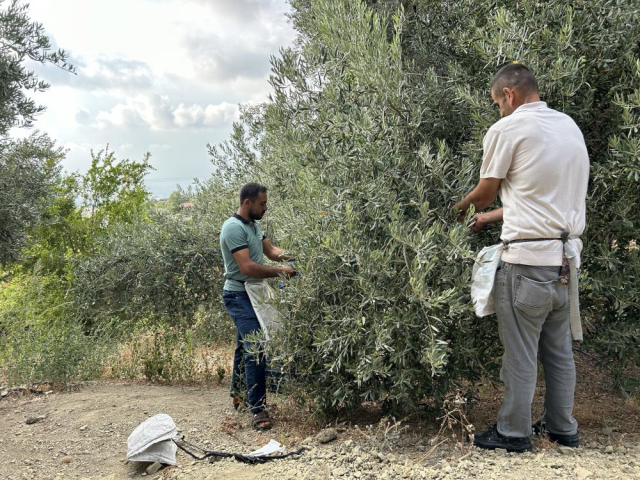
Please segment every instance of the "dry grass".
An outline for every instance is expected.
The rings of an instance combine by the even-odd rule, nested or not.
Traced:
[[[173,383],[195,385],[221,385],[228,381],[232,370],[233,356],[233,348],[229,345],[199,345],[186,350],[183,345],[163,346],[166,354],[159,358],[157,354],[158,345],[156,345],[157,337],[153,333],[149,332],[120,345],[116,354],[106,362],[102,378],[107,379],[124,379],[137,381],[142,380],[146,381],[151,380],[169,384]],[[149,365],[162,369],[163,375],[149,376]]]

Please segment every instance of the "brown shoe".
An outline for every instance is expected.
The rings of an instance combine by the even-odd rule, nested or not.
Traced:
[[[273,421],[271,420],[267,411],[263,409],[263,411],[253,415],[253,419],[252,424],[253,428],[258,430],[262,430],[262,431],[271,429],[273,426]]]

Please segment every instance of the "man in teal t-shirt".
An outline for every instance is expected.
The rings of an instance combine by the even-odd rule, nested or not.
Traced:
[[[232,318],[237,329],[237,340],[233,366],[231,392],[234,408],[238,408],[242,402],[240,388],[242,376],[246,378],[248,401],[253,414],[253,426],[260,429],[269,429],[273,424],[266,409],[266,362],[262,354],[257,357],[250,352],[258,349],[251,348],[245,337],[260,330],[261,328],[244,285],[245,281],[255,281],[284,275],[290,277],[297,273],[289,266],[283,267],[271,267],[263,265],[264,256],[274,261],[292,260],[280,248],[273,246],[256,221],[262,219],[267,209],[267,188],[257,183],[248,183],[240,190],[240,206],[235,214],[224,222],[220,235],[220,244],[225,267],[225,282],[223,292],[225,308]],[[244,369],[242,363],[244,357]]]

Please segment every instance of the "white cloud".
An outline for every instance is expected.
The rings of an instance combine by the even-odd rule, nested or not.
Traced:
[[[212,171],[207,152],[206,143],[217,143],[227,138],[233,121],[238,118],[238,104],[263,102],[271,88],[268,83],[269,57],[293,42],[294,32],[284,14],[290,9],[287,0],[112,0],[108,2],[80,0],[30,0],[29,14],[33,20],[42,23],[55,48],[62,48],[69,52],[79,74],[72,75],[50,66],[33,65],[38,76],[53,85],[48,91],[31,95],[48,110],[38,118],[35,127],[47,133],[70,150],[64,168],[85,170],[90,162],[89,150],[103,148],[109,143],[137,158],[149,150],[153,151],[152,163],[159,177],[205,177]],[[168,183],[161,188],[171,189]]]
[[[199,105],[194,104],[190,106],[185,106],[182,102],[173,112],[173,116],[174,124],[180,127],[191,126],[195,126],[201,122],[204,114],[203,108]]]
[[[238,119],[239,112],[237,106],[224,102],[218,105],[208,105],[204,112],[204,124],[210,126],[218,127],[226,124],[227,125]]]
[[[153,130],[162,131],[177,130],[184,128],[223,127],[230,124],[238,118],[238,107],[229,103],[211,104],[204,106],[197,104],[186,105],[182,103],[176,106],[172,104],[167,96],[151,96],[139,95],[134,98],[128,99],[126,103],[117,104],[108,111],[102,111],[98,113],[92,126],[102,129],[113,127],[123,128],[134,127],[148,127]]]

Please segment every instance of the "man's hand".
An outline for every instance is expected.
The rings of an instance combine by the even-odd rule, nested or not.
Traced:
[[[459,213],[457,218],[459,222],[464,221],[468,209],[471,204],[473,204],[477,212],[490,206],[494,201],[501,184],[502,179],[498,178],[481,178],[474,190],[467,195],[463,200],[455,204],[453,208],[455,213]]]
[[[481,231],[489,224],[501,222],[503,219],[503,207],[483,213],[479,213],[475,215],[471,220],[468,225],[473,232],[477,233]]]
[[[297,273],[291,266],[287,266],[285,267],[280,267],[280,271],[285,274],[288,278],[290,278],[296,275]]]
[[[467,211],[468,207],[468,203],[466,206],[464,201],[465,200],[458,202],[453,206],[453,212],[458,214],[457,215],[457,221],[460,222],[464,221]]]
[[[481,213],[475,215],[471,220],[468,225],[473,232],[477,233],[483,230],[488,224],[485,215]]]

